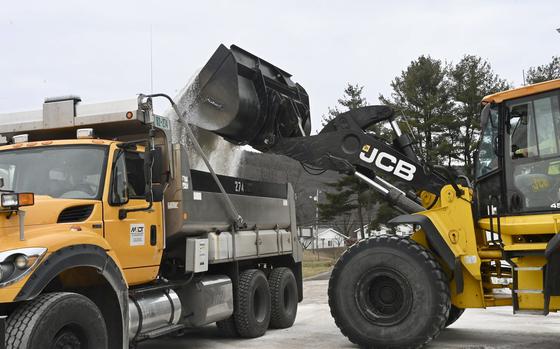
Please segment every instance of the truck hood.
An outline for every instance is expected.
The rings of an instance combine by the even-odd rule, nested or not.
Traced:
[[[95,200],[63,199],[56,199],[49,196],[35,196],[35,205],[21,208],[25,213],[24,223],[25,227],[32,227],[55,224],[59,223],[63,224],[82,223],[95,215],[95,211],[101,211],[101,201]],[[0,234],[12,233],[14,229],[19,230],[19,217],[14,214],[0,213]]]

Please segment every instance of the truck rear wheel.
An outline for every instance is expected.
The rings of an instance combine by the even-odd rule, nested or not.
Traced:
[[[448,318],[446,323],[445,326],[446,328],[450,326],[454,323],[461,317],[465,310],[465,309],[460,308],[456,307],[453,305],[451,305]]]
[[[59,292],[43,294],[31,301],[23,304],[8,317],[6,333],[6,349],[58,348],[71,349],[98,348],[102,349],[107,347],[108,340],[106,327],[102,314],[94,303],[86,297],[79,294]]]
[[[329,303],[335,322],[345,336],[354,343],[364,347],[399,348],[419,348],[434,339],[444,327],[448,316],[450,305],[450,295],[446,277],[441,268],[430,252],[413,240],[385,235],[364,240],[348,249],[336,263],[329,282]]]
[[[281,268],[274,268],[269,277],[269,282],[272,302],[271,305],[271,315],[270,326],[271,328],[282,329],[291,327],[295,321],[298,305],[298,290],[295,277],[292,271],[288,268],[283,267]]]
[[[236,306],[234,312],[234,318],[238,334],[244,338],[255,338],[264,335],[269,326],[271,313],[271,299],[268,281],[265,275],[262,271],[255,269],[251,269],[241,272],[239,279],[239,283]]]

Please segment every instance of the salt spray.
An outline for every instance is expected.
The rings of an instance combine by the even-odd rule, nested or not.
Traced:
[[[175,100],[180,110],[186,112],[186,120],[191,126],[193,132],[215,172],[224,175],[238,177],[240,173],[240,165],[245,151],[239,146],[233,144],[225,140],[220,136],[196,126],[197,125],[190,122],[198,120],[198,115],[193,115],[195,112],[199,88],[198,83],[198,72],[197,72],[181,90],[175,98]],[[172,123],[172,141],[174,144],[179,143],[185,146],[188,151],[189,162],[192,169],[203,171],[208,171],[202,159],[194,150],[191,143],[179,121],[178,117],[172,109],[168,109],[164,114]]]

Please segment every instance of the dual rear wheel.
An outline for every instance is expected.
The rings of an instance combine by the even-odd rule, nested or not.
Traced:
[[[230,318],[217,322],[218,327],[224,335],[230,337],[255,338],[264,335],[268,328],[287,328],[292,326],[296,317],[298,302],[298,291],[295,277],[289,268],[274,268],[267,279],[263,271],[256,269],[245,270],[240,275],[234,307],[234,314]]]

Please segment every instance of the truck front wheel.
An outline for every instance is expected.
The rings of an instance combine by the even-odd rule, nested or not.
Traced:
[[[446,277],[438,263],[430,252],[413,240],[385,235],[364,240],[353,246],[339,259],[334,268],[329,284],[329,303],[333,317],[341,332],[353,342],[363,347],[388,348],[419,348],[435,338],[444,327],[447,320],[450,306],[450,295]]]
[[[33,300],[20,305],[8,318],[6,333],[6,349],[56,348],[73,349],[96,348],[107,348],[108,339],[105,323],[101,313],[96,305],[87,297],[74,293],[59,292],[42,294]]]

